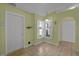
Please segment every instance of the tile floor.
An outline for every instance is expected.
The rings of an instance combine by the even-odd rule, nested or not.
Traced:
[[[59,46],[56,46],[45,42],[39,43],[41,44],[31,46],[27,48],[18,50],[18,51],[13,52],[7,55],[10,56],[74,56],[75,55],[75,51],[73,50],[74,46],[73,43],[62,41],[64,42],[60,42]]]

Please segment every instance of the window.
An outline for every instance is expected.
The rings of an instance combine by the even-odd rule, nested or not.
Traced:
[[[45,21],[41,20],[37,21],[37,33],[38,39],[43,38],[51,38],[52,34],[52,20],[45,19]]]
[[[45,38],[47,38],[51,37],[52,33],[52,21],[47,19],[45,21]]]
[[[40,20],[38,20],[37,23],[37,35],[38,39],[45,37],[44,36],[44,31],[43,33],[44,29],[44,21]]]

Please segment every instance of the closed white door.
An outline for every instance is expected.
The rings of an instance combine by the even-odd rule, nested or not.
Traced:
[[[16,50],[24,47],[24,17],[19,15],[13,14],[15,13],[7,12],[6,17],[6,30],[5,28],[6,32],[6,53],[9,53]]]
[[[74,42],[73,43],[75,42],[75,31],[76,33],[75,28],[75,21],[73,20],[65,20],[64,22],[63,20],[62,27],[62,41]]]

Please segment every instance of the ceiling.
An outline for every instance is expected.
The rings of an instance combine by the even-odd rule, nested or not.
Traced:
[[[16,3],[16,7],[21,9],[25,11],[26,11],[37,14],[43,16],[44,16],[52,12],[60,12],[64,11],[69,8],[77,4],[78,3]]]

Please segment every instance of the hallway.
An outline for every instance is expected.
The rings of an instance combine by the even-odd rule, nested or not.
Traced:
[[[23,49],[21,49],[12,53],[8,54],[10,56],[70,56],[75,55],[75,53],[73,49],[73,45],[74,47],[73,43],[68,42],[64,41],[62,42],[60,42],[59,46],[54,45],[44,42],[41,43],[37,45],[31,46],[27,48]]]

